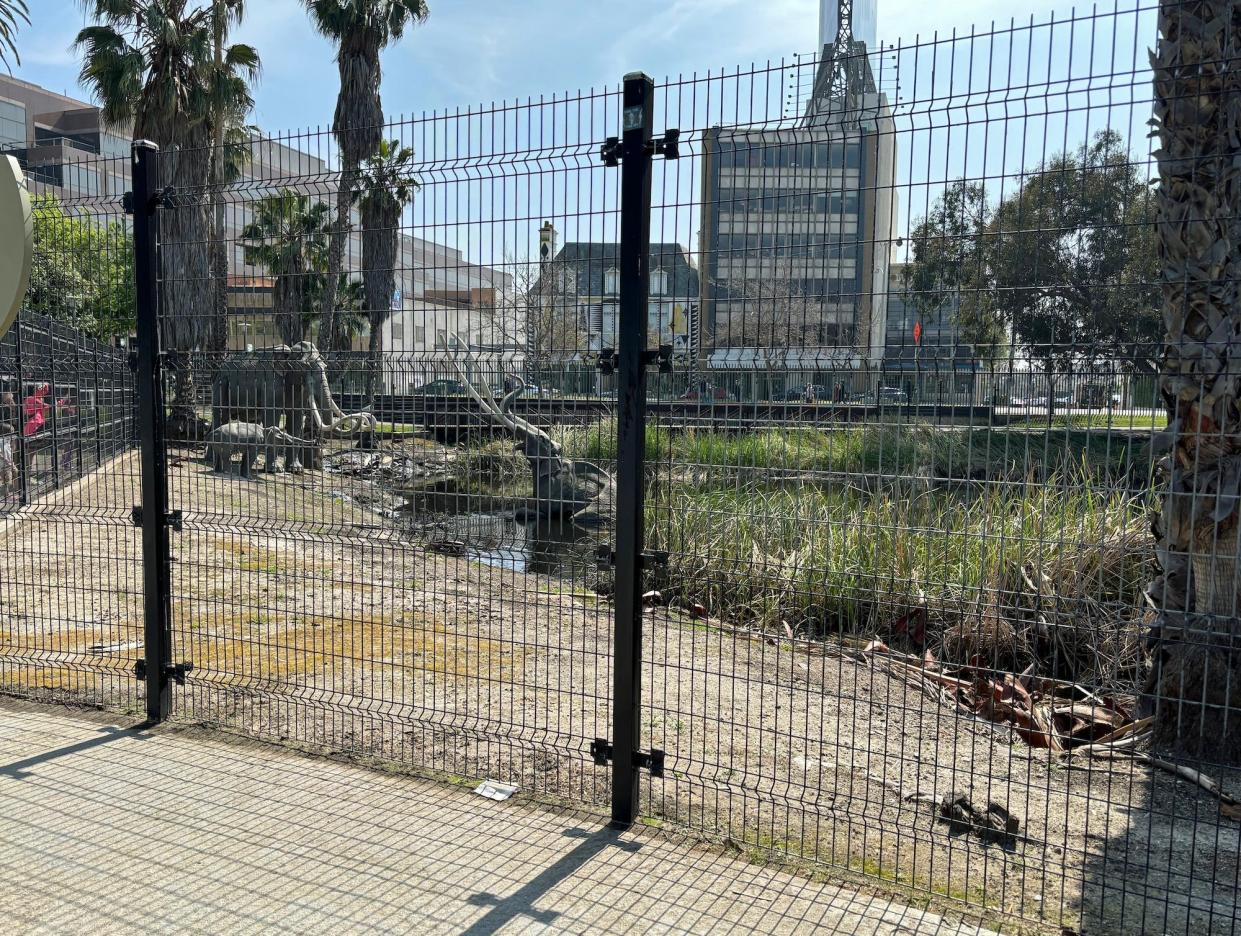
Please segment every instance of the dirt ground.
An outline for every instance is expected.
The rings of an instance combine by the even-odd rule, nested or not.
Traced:
[[[1184,780],[1125,761],[1073,760],[1030,748],[1006,730],[966,719],[885,670],[816,644],[764,638],[661,608],[645,616],[643,744],[666,751],[665,776],[642,780],[646,823],[690,830],[759,861],[804,862],[808,874],[833,866],[901,891],[978,912],[1006,930],[1100,933],[1232,933],[1236,931],[1240,821],[1221,817],[1217,800]],[[322,473],[260,475],[252,481],[217,475],[189,456],[172,459],[169,505],[183,512],[184,528],[172,534],[174,659],[193,661],[194,670],[175,694],[178,719],[460,777],[489,776],[517,783],[524,793],[603,808],[609,799],[608,772],[589,758],[591,740],[610,736],[612,609],[584,576],[578,583],[435,553],[407,539],[378,511],[368,482]],[[142,647],[140,541],[129,512],[137,497],[138,457],[132,454],[28,509],[0,515],[0,691],[140,710],[139,684],[129,675]],[[938,802],[959,790],[983,810],[992,802],[1019,818],[1018,834],[992,843],[954,831],[937,816]],[[1241,795],[1241,776],[1217,777],[1235,795]]]

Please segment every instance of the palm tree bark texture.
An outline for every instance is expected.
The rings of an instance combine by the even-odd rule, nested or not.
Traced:
[[[1236,0],[1165,0],[1159,5],[1159,41],[1153,57],[1158,170],[1158,242],[1166,333],[1160,389],[1168,411],[1167,453],[1160,462],[1166,484],[1161,511],[1153,523],[1160,573],[1147,590],[1158,617],[1152,632],[1154,663],[1147,685],[1146,704],[1155,711],[1158,742],[1198,757],[1225,762],[1241,761],[1241,623],[1238,619],[1241,477],[1241,229],[1237,208],[1241,203],[1241,3]]]

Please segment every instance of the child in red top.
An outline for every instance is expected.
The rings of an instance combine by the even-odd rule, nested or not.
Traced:
[[[45,424],[48,405],[45,399],[49,392],[49,386],[45,383],[38,386],[23,402],[23,416],[24,420],[23,435],[27,437],[31,436],[42,430]]]

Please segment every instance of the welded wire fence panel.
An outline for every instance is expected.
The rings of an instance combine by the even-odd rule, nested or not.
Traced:
[[[1090,932],[1234,932],[1237,894],[1236,741],[1207,748],[1194,740],[1238,719],[1227,624],[1186,630],[1190,655],[1224,654],[1216,671],[1149,675],[1170,646],[1148,640],[1154,613],[1143,591],[1158,571],[1150,521],[1160,505],[1159,435],[1168,418],[1158,387],[1163,332],[1146,49],[1155,39],[1154,10],[1133,8],[869,50],[670,80],[657,87],[656,128],[680,128],[680,160],[655,162],[651,244],[651,331],[674,350],[672,373],[652,377],[648,430],[647,547],[669,552],[668,566],[650,575],[642,746],[666,751],[665,775],[645,783],[643,810],[660,821],[692,826],[752,853],[822,862],[1007,915]],[[1153,745],[1144,716],[1154,707],[1185,712],[1179,745]],[[1153,749],[1166,764],[1203,772],[1227,791],[1222,799],[1143,759]],[[693,301],[674,285],[675,244],[697,251]],[[1227,596],[1235,590],[1227,535],[1205,548]]]
[[[37,163],[19,150],[32,199],[35,248],[31,283],[18,320],[0,342],[0,693],[129,708],[139,704],[140,688],[131,670],[142,654],[141,552],[129,515],[139,500],[133,379],[125,351],[102,337],[128,333],[133,317],[133,256],[128,222],[120,202],[127,161],[81,154],[56,162],[45,150]]]
[[[609,735],[610,607],[596,554],[611,521],[610,399],[588,355],[590,321],[576,322],[578,305],[594,301],[596,338],[617,224],[616,177],[597,160],[599,145],[619,127],[618,94],[608,91],[394,123],[383,128],[384,147],[355,174],[340,172],[330,133],[255,139],[244,149],[239,176],[217,193],[179,184],[160,215],[161,301],[170,406],[170,506],[185,518],[173,541],[173,657],[195,667],[174,701],[177,716],[467,777],[492,777],[576,802],[607,803],[607,779],[587,755],[592,740]],[[213,230],[230,263],[228,280],[204,278],[187,230]],[[337,214],[342,179],[355,190],[345,219]],[[216,306],[200,280],[227,291]]]

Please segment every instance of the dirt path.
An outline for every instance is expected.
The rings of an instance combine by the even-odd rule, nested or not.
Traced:
[[[1216,801],[1184,782],[1122,763],[1096,762],[1067,767],[1063,758],[1031,749],[1008,732],[967,720],[883,670],[810,645],[747,635],[662,610],[646,616],[644,744],[667,751],[665,776],[642,786],[648,823],[690,828],[762,862],[795,858],[836,866],[937,899],[949,898],[1095,933],[1234,932],[1238,886],[1238,821],[1220,818]],[[324,474],[262,476],[250,482],[213,474],[197,461],[173,459],[169,502],[185,514],[185,528],[173,535],[174,657],[195,663],[187,685],[175,694],[178,718],[464,777],[491,776],[516,782],[528,793],[604,807],[609,797],[608,772],[589,759],[590,740],[609,736],[612,610],[587,581],[569,582],[435,554],[408,542],[366,505],[375,499],[366,482]],[[139,686],[129,673],[141,652],[140,544],[128,512],[137,499],[137,456],[126,455],[84,483],[9,519],[0,529],[0,683],[8,693],[140,709]],[[996,844],[953,832],[936,817],[936,803],[953,790],[1004,807],[1021,820],[1017,835]],[[1241,794],[1237,776],[1223,782]]]

